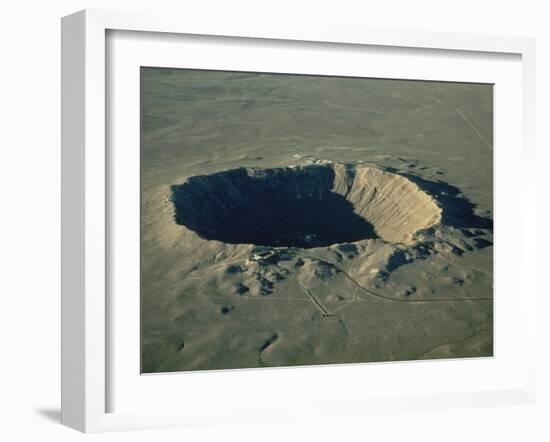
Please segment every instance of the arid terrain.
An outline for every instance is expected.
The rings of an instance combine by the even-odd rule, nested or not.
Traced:
[[[147,373],[180,371],[493,356],[493,173],[492,126],[493,92],[492,85],[141,68],[141,160],[142,214],[141,264],[142,372]]]

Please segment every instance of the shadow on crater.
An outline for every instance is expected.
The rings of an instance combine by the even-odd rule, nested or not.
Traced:
[[[476,205],[463,196],[461,191],[456,187],[442,181],[430,181],[408,173],[400,173],[414,183],[421,189],[431,195],[437,202],[442,209],[442,224],[456,228],[473,228],[493,230],[493,219],[487,218],[476,215],[475,211]]]
[[[172,199],[175,209],[175,221],[195,232],[204,239],[221,241],[232,244],[252,244],[268,246],[310,248],[355,241],[377,237],[371,224],[355,213],[353,205],[342,196],[331,191],[334,180],[334,172],[331,167],[311,166],[312,167],[256,170],[237,169],[189,178],[184,184],[172,186]]]

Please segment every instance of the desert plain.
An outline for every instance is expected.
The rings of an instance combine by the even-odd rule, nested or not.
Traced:
[[[150,68],[141,68],[141,361],[142,373],[375,362],[493,356],[493,85],[476,84]]]

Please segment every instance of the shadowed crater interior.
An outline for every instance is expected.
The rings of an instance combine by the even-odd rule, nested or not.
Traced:
[[[428,227],[439,221],[440,211],[436,204],[413,183],[400,176],[371,167],[357,167],[343,164],[315,164],[269,169],[241,168],[188,178],[183,184],[172,186],[172,201],[174,205],[176,223],[182,225],[195,232],[202,238],[234,244],[253,244],[270,246],[307,248],[327,246],[332,244],[377,238],[395,242],[407,242],[416,230]]]

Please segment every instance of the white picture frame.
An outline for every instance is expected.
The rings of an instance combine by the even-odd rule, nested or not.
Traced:
[[[87,432],[191,425],[237,421],[238,417],[200,411],[192,416],[183,412],[159,410],[155,411],[109,412],[108,397],[111,387],[108,375],[111,355],[107,337],[110,318],[108,295],[108,244],[110,231],[106,228],[110,208],[106,121],[109,113],[107,95],[109,91],[106,75],[107,55],[106,34],[111,31],[213,36],[228,38],[265,39],[290,42],[335,43],[346,45],[367,45],[383,48],[425,49],[447,51],[465,51],[479,54],[514,54],[521,57],[521,86],[522,120],[516,123],[521,126],[521,155],[523,167],[522,219],[521,282],[522,325],[527,336],[535,336],[536,292],[526,256],[534,256],[534,194],[524,190],[534,188],[534,174],[530,174],[534,156],[535,62],[535,43],[533,39],[399,30],[394,31],[308,24],[303,26],[243,22],[217,23],[192,17],[173,17],[95,10],[86,10],[63,18],[62,25],[62,341],[62,424]],[[424,395],[341,398],[312,402],[307,410],[290,404],[285,409],[275,406],[267,412],[249,413],[244,421],[327,415],[332,414],[331,403],[338,399],[340,414],[363,414],[381,410],[391,412],[407,409],[447,408],[532,403],[536,396],[534,339],[526,341],[521,382],[501,389],[466,391],[462,393],[437,392]],[[252,408],[251,403],[240,406]]]

